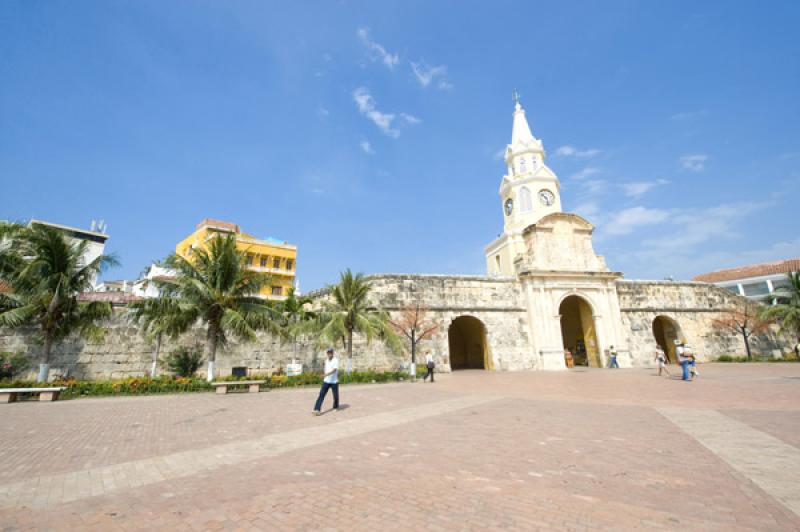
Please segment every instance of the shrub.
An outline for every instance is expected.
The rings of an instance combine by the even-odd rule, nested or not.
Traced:
[[[169,371],[180,377],[190,377],[194,376],[203,363],[203,359],[199,347],[179,347],[163,360],[163,364],[167,367]]]
[[[715,360],[718,362],[732,362],[734,358],[729,355],[721,355]]]
[[[110,381],[78,381],[73,379],[62,381],[53,381],[52,386],[62,386],[66,388],[61,394],[62,399],[96,396],[139,395],[186,392],[209,391],[213,388],[204,379],[195,379],[165,376],[155,378],[145,377],[139,377]],[[0,387],[16,387],[21,388],[36,387],[38,383],[31,381],[0,381]]]
[[[17,376],[28,369],[30,365],[30,361],[24,353],[20,352],[13,353],[11,352],[0,352],[0,380],[13,380],[15,376]]]

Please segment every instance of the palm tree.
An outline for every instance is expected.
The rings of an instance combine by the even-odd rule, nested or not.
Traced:
[[[286,299],[278,303],[276,310],[280,316],[280,325],[282,333],[282,337],[288,338],[292,343],[293,360],[296,358],[297,337],[304,331],[304,324],[315,318],[316,314],[306,308],[314,301],[306,296],[296,296],[294,288],[289,288]]]
[[[347,372],[352,372],[353,336],[355,332],[363,334],[368,343],[377,336],[388,345],[394,353],[402,350],[399,339],[390,326],[388,312],[369,305],[368,298],[371,286],[361,273],[353,274],[349,268],[340,274],[340,283],[329,288],[332,300],[325,303],[315,323],[320,341],[333,343],[342,339],[346,347],[348,358]]]
[[[217,348],[224,345],[230,335],[249,341],[254,340],[256,331],[263,328],[278,335],[277,316],[266,300],[258,297],[259,290],[270,282],[270,277],[262,273],[246,269],[246,253],[237,250],[235,236],[218,234],[209,240],[207,249],[197,248],[186,258],[174,254],[166,259],[166,266],[177,272],[174,278],[157,281],[163,293],[154,304],[170,310],[166,313],[174,317],[172,323],[178,331],[184,331],[199,320],[207,326],[207,339],[206,352],[208,363],[207,377],[210,382],[214,377]]]
[[[143,333],[154,341],[150,377],[156,377],[157,369],[163,334],[176,339],[180,334],[191,326],[193,322],[187,322],[188,316],[180,312],[180,306],[176,300],[168,298],[149,298],[133,302],[129,305],[131,321],[140,326]]]
[[[777,319],[780,325],[781,332],[793,334],[800,344],[800,272],[788,273],[787,278],[788,283],[779,287],[773,294],[777,301],[775,305],[765,308],[762,312],[761,316],[765,319]]]
[[[78,300],[79,294],[92,290],[93,279],[104,269],[118,263],[112,256],[101,255],[84,265],[83,258],[86,252],[87,242],[72,243],[59,230],[44,226],[35,226],[28,228],[18,226],[10,232],[11,247],[3,252],[4,269],[0,273],[0,278],[6,286],[0,305],[0,325],[9,327],[32,326],[37,328],[43,344],[38,380],[46,381],[48,377],[50,356],[53,345],[75,331],[83,337],[95,340],[103,337],[105,330],[96,323],[112,314],[112,305],[108,302],[83,302]]]

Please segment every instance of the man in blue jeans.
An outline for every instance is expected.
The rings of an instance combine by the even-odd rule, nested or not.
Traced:
[[[339,363],[338,358],[335,357],[333,348],[329,348],[326,353],[328,358],[325,360],[323,380],[319,395],[314,408],[313,415],[319,416],[322,404],[327,394],[329,388],[332,390],[334,402],[333,409],[338,411],[339,405],[338,382],[338,371]]]
[[[676,349],[676,353],[680,364],[682,368],[682,380],[687,381],[693,380],[689,376],[689,366],[692,360],[690,357],[686,356],[684,345],[684,343],[676,339],[675,341]]]

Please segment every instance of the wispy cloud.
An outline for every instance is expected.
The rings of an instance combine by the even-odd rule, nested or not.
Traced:
[[[603,152],[601,150],[594,148],[587,149],[583,150],[578,149],[573,146],[569,145],[565,145],[558,148],[555,152],[556,156],[585,158],[595,156]]]
[[[330,111],[328,109],[321,105],[319,105],[318,108],[318,114],[322,117],[324,118],[329,116],[330,115]]]
[[[574,212],[586,218],[592,218],[596,219],[601,215],[601,211],[598,204],[592,200],[587,202],[575,205]]]
[[[493,158],[497,160],[503,160],[505,157],[507,147],[503,146],[505,147],[501,148],[493,154]]]
[[[362,140],[359,144],[359,146],[365,154],[373,154],[375,153],[369,141],[365,140]]]
[[[353,94],[353,98],[359,112],[371,121],[385,134],[396,139],[401,134],[397,127],[393,127],[398,116],[393,113],[385,113],[378,110],[375,100],[366,87],[358,87]],[[405,113],[400,113],[399,116],[401,125],[412,125],[420,123],[420,119],[412,115]]]
[[[702,109],[703,110],[691,111],[686,111],[677,113],[670,116],[669,119],[673,121],[684,121],[693,119],[698,118],[704,116],[708,114],[708,110]]]
[[[685,169],[696,172],[702,172],[705,168],[705,164],[708,159],[708,156],[704,154],[692,154],[690,155],[685,155],[680,157],[679,160],[680,165]]]
[[[598,194],[602,192],[608,188],[608,181],[601,179],[589,179],[581,182],[582,192],[589,195],[594,195]]]
[[[402,120],[406,123],[410,125],[412,125],[421,123],[421,119],[415,116],[405,113],[401,112],[399,115]]]
[[[416,78],[422,87],[426,88],[432,85],[441,90],[448,90],[454,87],[446,78],[447,68],[445,65],[435,66],[429,66],[423,60],[419,63],[411,63],[412,70]]]
[[[604,225],[604,231],[609,234],[616,235],[620,235],[629,234],[639,227],[643,226],[663,223],[670,215],[669,211],[656,208],[649,208],[641,206],[636,206],[613,213]]]
[[[571,175],[569,179],[578,181],[583,180],[589,177],[600,173],[600,169],[595,167],[587,167]]]
[[[659,186],[669,184],[669,180],[661,179],[650,181],[630,182],[621,184],[620,186],[627,197],[638,198],[652,189]]]
[[[380,60],[384,65],[393,70],[395,66],[399,65],[400,60],[399,55],[390,53],[380,44],[370,39],[370,30],[366,27],[362,27],[357,30],[357,35],[362,44],[369,50],[372,60]]]

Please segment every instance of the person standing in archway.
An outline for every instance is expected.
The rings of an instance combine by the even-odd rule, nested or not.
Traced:
[[[423,382],[426,382],[427,378],[430,376],[432,384],[434,381],[434,371],[435,365],[432,354],[428,351],[425,356],[426,362],[426,369],[427,371],[423,379]]]
[[[611,345],[609,349],[610,361],[610,368],[614,368],[619,369],[619,366],[617,360],[617,352],[613,345]]]
[[[666,356],[661,346],[657,344],[655,355],[655,360],[657,364],[658,370],[658,376],[662,376],[662,369],[668,377],[672,377],[666,367]]]

